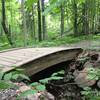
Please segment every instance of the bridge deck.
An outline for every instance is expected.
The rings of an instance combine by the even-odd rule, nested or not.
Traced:
[[[26,69],[25,73],[30,76],[30,75],[35,74],[35,73],[40,71],[48,67],[61,62],[73,59],[81,50],[82,52],[82,49],[80,48],[62,48],[58,47],[60,48],[26,48],[14,49],[6,51],[0,52],[0,70],[1,68],[3,72],[6,72],[15,68],[16,67],[22,66],[21,67],[21,68],[25,68]]]

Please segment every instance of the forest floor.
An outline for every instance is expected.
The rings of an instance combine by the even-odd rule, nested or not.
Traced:
[[[94,41],[84,40],[79,42],[71,44],[61,45],[64,47],[80,47],[84,49],[89,49],[96,50],[100,50],[100,41],[98,39],[97,41],[95,40],[96,41],[92,40]]]
[[[100,42],[99,44],[100,39],[100,35],[92,35],[84,36],[86,35],[80,36],[67,35],[65,36],[61,37],[63,38],[59,37],[58,37],[54,39],[53,38],[46,40],[44,40],[40,42],[37,41],[39,40],[33,41],[29,40],[27,46],[28,47],[60,47],[58,46],[65,47],[73,47],[71,46],[77,47],[81,47],[87,49],[99,49],[100,47]],[[11,48],[11,47],[6,40],[4,41],[0,41],[1,46],[0,44],[0,50],[8,49]],[[19,47],[23,47],[23,45],[22,41],[19,40],[18,43],[17,41],[15,47],[18,48]]]
[[[95,35],[85,36],[81,36],[77,37],[72,35],[67,35],[69,36],[65,36],[61,38],[57,38],[53,40],[50,40],[46,41],[46,40],[39,43],[34,44],[33,48],[34,47],[56,47],[54,46],[58,47],[56,46],[67,47],[82,47],[84,49],[96,49],[94,50],[99,49],[100,49],[100,35]]]

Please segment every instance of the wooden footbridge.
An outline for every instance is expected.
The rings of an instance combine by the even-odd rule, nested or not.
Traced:
[[[15,67],[21,68],[25,69],[25,74],[29,76],[30,76],[49,67],[51,67],[53,65],[66,61],[74,59],[81,51],[82,53],[82,49],[80,48],[63,48],[57,47],[59,48],[24,48],[14,49],[3,51],[0,52],[0,69],[4,72],[8,72],[14,69],[15,69]]]

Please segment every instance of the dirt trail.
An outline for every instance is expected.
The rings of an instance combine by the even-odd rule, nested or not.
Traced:
[[[61,45],[63,46],[67,47],[65,46],[70,47],[80,47],[84,49],[91,49],[100,50],[100,41],[93,41],[85,40],[77,43],[71,44]]]

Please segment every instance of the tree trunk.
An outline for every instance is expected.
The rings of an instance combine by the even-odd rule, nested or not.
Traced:
[[[35,31],[36,33],[35,28],[35,21],[34,10],[33,5],[32,7],[32,11],[33,23],[33,37],[35,40],[35,34],[36,36]]]
[[[11,37],[11,32],[9,31],[9,27],[7,25],[6,20],[5,7],[5,0],[1,0],[2,4],[2,23],[3,29],[6,35],[10,45],[13,46],[13,43]]]
[[[77,5],[76,0],[74,0],[73,3],[74,16],[74,26],[73,24],[74,28],[74,35],[77,35],[78,34],[77,21],[78,16],[77,13]]]
[[[100,1],[98,0],[97,8],[98,10],[97,11],[98,13],[97,14],[98,18],[97,19],[98,23],[97,28],[97,32],[100,32]]]
[[[38,9],[38,37],[39,41],[42,41],[42,37],[41,24],[41,11],[40,4],[40,0],[38,0],[38,4],[37,7],[38,5],[37,11]]]
[[[42,24],[43,36],[43,40],[45,40],[46,36],[46,24],[45,15],[42,14]],[[41,4],[42,2],[42,13],[43,13],[45,8],[44,1],[45,0],[42,0]]]
[[[26,21],[26,17],[24,5],[25,1],[23,0],[21,0],[21,8],[23,23],[22,21],[23,29],[23,34],[24,46],[27,46],[27,30]]]
[[[96,9],[96,1],[95,0],[91,0],[92,4],[91,11],[92,20],[91,23],[92,21],[91,26],[91,33],[94,34],[95,32],[95,21]]]
[[[83,13],[82,11],[83,15],[83,28],[82,31],[83,29],[83,34],[89,34],[89,20],[88,16],[89,18],[88,13],[88,1],[86,0],[84,4],[83,5]]]
[[[64,33],[64,8],[62,4],[60,8],[61,8],[61,38]]]

